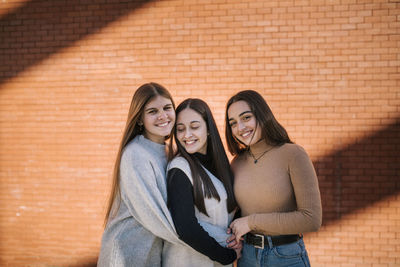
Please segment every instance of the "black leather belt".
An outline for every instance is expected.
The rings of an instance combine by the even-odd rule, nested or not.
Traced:
[[[247,233],[244,240],[248,244],[252,245],[257,248],[264,249],[264,247],[269,247],[269,244],[266,236],[258,234]],[[281,235],[279,236],[270,236],[272,243],[273,247],[286,244],[292,243],[298,241],[303,236],[299,235]]]

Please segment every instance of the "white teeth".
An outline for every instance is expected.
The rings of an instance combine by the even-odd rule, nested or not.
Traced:
[[[188,145],[190,145],[194,143],[196,141],[192,140],[190,141],[189,141],[184,142]]]
[[[168,125],[168,122],[164,122],[166,123],[158,124],[159,127],[163,127]]]
[[[246,137],[250,135],[251,133],[251,131],[247,131],[249,132],[245,132],[243,135],[242,133],[242,137]]]

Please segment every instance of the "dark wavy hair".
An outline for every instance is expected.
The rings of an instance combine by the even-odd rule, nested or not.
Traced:
[[[120,180],[119,176],[120,172],[120,166],[122,153],[126,145],[138,135],[142,134],[144,130],[143,124],[141,127],[138,122],[142,119],[145,105],[156,97],[161,96],[171,100],[173,107],[175,107],[172,97],[166,88],[159,84],[152,82],[141,85],[135,92],[132,98],[126,124],[118,151],[116,161],[114,167],[112,187],[108,202],[108,206],[105,221],[105,225],[109,218],[115,215],[119,208],[120,201],[121,197],[120,192]],[[118,205],[116,209],[112,210],[113,205],[115,201],[118,201]]]
[[[240,142],[233,136],[231,128],[229,124],[228,109],[234,103],[240,101],[245,101],[249,106],[257,122],[257,127],[261,127],[261,138],[268,144],[275,146],[280,146],[286,143],[293,143],[289,137],[285,129],[276,119],[266,101],[258,92],[251,90],[245,90],[236,94],[229,99],[226,106],[225,119],[225,133],[228,149],[232,155],[237,155],[248,149],[246,145]]]
[[[179,105],[176,110],[176,116],[178,117],[179,113],[186,109],[191,109],[201,115],[205,122],[206,122],[208,135],[207,138],[207,157],[211,159],[213,166],[216,171],[216,176],[223,184],[227,193],[227,202],[228,212],[233,211],[237,206],[233,191],[233,176],[228,159],[221,140],[216,124],[209,107],[203,100],[195,98],[188,98]],[[199,211],[207,215],[207,214],[204,202],[204,198],[214,198],[220,201],[220,197],[211,180],[203,168],[198,160],[187,152],[177,139],[177,131],[175,126],[173,137],[177,146],[177,150],[173,156],[180,155],[188,161],[191,170],[193,182],[194,202]]]

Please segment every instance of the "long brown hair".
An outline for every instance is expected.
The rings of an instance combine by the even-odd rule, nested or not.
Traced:
[[[257,127],[261,127],[261,138],[268,144],[275,146],[279,146],[285,143],[293,143],[290,139],[285,129],[276,119],[266,101],[258,92],[251,90],[245,90],[236,94],[229,99],[226,106],[225,119],[225,133],[228,149],[232,155],[237,155],[249,148],[236,140],[232,133],[229,123],[228,110],[233,103],[240,101],[245,101],[249,106],[257,122]]]
[[[108,206],[105,221],[105,225],[109,218],[115,216],[119,208],[121,198],[120,185],[120,176],[119,178],[120,170],[121,156],[126,145],[138,135],[142,134],[144,130],[142,125],[138,123],[142,118],[145,105],[151,100],[157,96],[161,96],[170,99],[174,108],[175,106],[172,98],[168,90],[161,85],[153,82],[141,85],[135,92],[132,98],[126,124],[121,142],[119,147],[117,156],[114,167],[112,187],[108,202]],[[114,201],[118,201],[117,208],[113,210]]]
[[[191,109],[199,114],[203,119],[206,122],[208,135],[207,138],[207,156],[211,161],[216,172],[216,176],[223,184],[227,193],[227,204],[228,212],[233,211],[237,206],[234,196],[233,189],[233,177],[229,162],[222,143],[216,124],[209,107],[203,100],[195,98],[188,98],[179,105],[176,110],[176,117],[182,111],[186,109]],[[177,139],[177,130],[175,126],[174,131],[174,137],[177,149],[176,153],[185,158],[188,162],[191,170],[193,181],[194,202],[196,206],[202,213],[207,214],[204,202],[204,198],[214,198],[220,201],[220,197],[211,180],[197,159],[189,154]]]

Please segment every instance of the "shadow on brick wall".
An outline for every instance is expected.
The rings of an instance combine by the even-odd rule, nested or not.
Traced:
[[[369,206],[378,201],[390,196],[397,195],[400,191],[400,119],[396,119],[398,120],[384,129],[371,135],[332,154],[318,160],[314,163],[319,179],[323,209],[323,224],[325,225],[340,219],[344,215]]]
[[[399,194],[400,190],[400,118],[397,121],[384,129],[363,139],[356,143],[348,145],[346,148],[329,155],[318,160],[314,163],[319,179],[323,209],[323,224],[326,225],[334,222],[338,220],[344,215],[369,206],[387,197]],[[75,266],[78,267],[95,267],[97,258]]]
[[[84,262],[74,265],[70,265],[70,267],[96,267],[97,265],[97,258],[92,258],[94,259]]]
[[[88,35],[95,33],[110,23],[142,6],[142,5],[152,1],[148,0],[125,1],[117,0],[83,0],[55,1],[45,1],[33,0],[14,10],[10,13],[3,15],[0,19],[0,84],[16,76],[21,72],[30,67],[39,63],[47,58],[51,55],[81,39]]]

